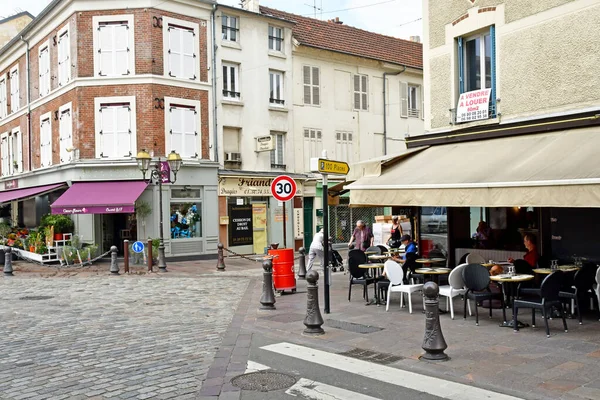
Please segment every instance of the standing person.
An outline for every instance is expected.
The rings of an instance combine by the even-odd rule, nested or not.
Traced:
[[[364,251],[373,245],[374,236],[369,228],[365,224],[361,219],[356,222],[356,227],[351,237],[348,247],[352,247],[352,243],[356,240],[356,248]]]
[[[393,216],[392,221],[391,235],[389,240],[388,241],[388,245],[392,248],[399,248],[401,245],[401,240],[400,240],[403,233],[402,227],[401,226],[399,222],[399,217],[397,216]]]
[[[315,234],[312,241],[310,246],[309,251],[308,267],[307,272],[311,270],[316,257],[319,257],[322,267],[323,265],[324,255],[323,253],[324,249],[323,245],[324,239],[324,232],[322,227],[319,232]]]

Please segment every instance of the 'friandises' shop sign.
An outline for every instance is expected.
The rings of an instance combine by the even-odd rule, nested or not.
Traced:
[[[271,196],[271,192],[270,188],[273,178],[233,177],[221,177],[219,180],[219,196],[237,196],[241,197],[248,196],[259,196],[266,197]],[[302,183],[296,179],[297,190],[296,195],[300,197],[303,193]]]

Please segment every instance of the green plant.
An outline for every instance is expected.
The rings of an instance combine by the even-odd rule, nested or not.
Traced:
[[[77,253],[77,249],[71,246],[64,246],[62,250],[62,254],[63,258],[67,264],[74,264],[79,262]]]
[[[152,211],[152,209],[149,203],[145,201],[139,200],[135,203],[135,211],[138,217],[142,218],[143,219],[150,215]]]
[[[74,226],[73,220],[69,216],[60,214],[52,215],[54,214],[47,214],[42,217],[40,224],[40,228],[44,228],[54,226],[54,233],[69,233],[73,232]]]
[[[70,245],[77,249],[81,250],[82,249],[82,245],[80,236],[78,235],[73,235],[71,239],[71,241]]]
[[[9,237],[8,236],[12,231],[12,229],[10,225],[8,224],[2,223],[4,224],[0,224],[0,237],[5,238]]]
[[[47,249],[46,245],[42,244],[42,245],[36,248],[36,253],[39,254],[47,254],[48,252],[48,247]]]

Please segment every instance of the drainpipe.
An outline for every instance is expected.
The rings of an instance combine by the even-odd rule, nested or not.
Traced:
[[[20,38],[26,45],[26,79],[27,101],[27,105],[28,109],[27,113],[28,129],[28,144],[29,148],[28,155],[28,162],[29,170],[32,171],[32,133],[31,110],[30,85],[30,52],[29,41],[25,40],[21,34]]]
[[[217,51],[216,36],[216,27],[215,29],[217,4],[213,4],[211,15],[212,33],[212,78],[213,100],[213,135],[214,157],[215,161],[219,163],[218,129],[217,112],[218,108],[217,99],[217,66],[216,55]]]
[[[395,76],[405,72],[406,70],[406,66],[404,66],[404,70],[392,73],[384,72],[383,77],[383,135],[384,139],[383,144],[383,149],[384,155],[387,155],[387,125],[386,102],[386,76]]]

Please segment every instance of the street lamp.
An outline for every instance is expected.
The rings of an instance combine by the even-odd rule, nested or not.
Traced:
[[[169,169],[163,167],[160,156],[150,170],[150,178],[148,183],[154,183],[159,186],[159,204],[160,212],[159,235],[160,241],[158,249],[158,264],[159,272],[167,272],[167,268],[165,258],[165,254],[163,220],[163,208],[162,183],[175,183],[177,174],[182,164],[181,156],[176,151],[171,151],[167,157],[167,161]],[[143,175],[143,179],[146,180],[145,175],[151,167],[152,157],[146,150],[142,149],[137,155],[136,159],[140,170]],[[171,172],[173,172],[173,179],[171,179]]]

